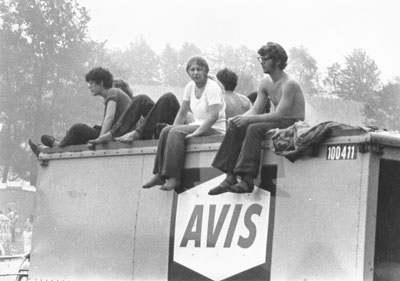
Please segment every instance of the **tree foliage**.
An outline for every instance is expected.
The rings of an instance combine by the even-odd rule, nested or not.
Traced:
[[[159,66],[157,57],[155,53],[148,44],[143,36],[141,35],[137,37],[135,42],[131,42],[127,50],[123,53],[122,57],[123,61],[123,68],[129,69],[129,77],[126,78],[134,84],[159,85],[160,81]]]
[[[308,50],[305,47],[302,46],[298,47],[294,47],[289,50],[289,61],[287,71],[291,74],[298,80],[302,87],[304,92],[313,95],[317,95],[319,91],[319,84],[318,69],[316,60],[310,55]]]
[[[17,171],[19,167],[23,167],[20,162],[27,163],[27,159],[31,153],[26,148],[26,139],[31,138],[37,140],[41,134],[65,131],[65,123],[69,120],[67,112],[70,104],[65,103],[65,97],[72,96],[80,101],[80,105],[75,103],[69,108],[82,108],[78,112],[85,112],[82,107],[85,103],[81,103],[88,95],[82,96],[84,87],[82,80],[90,60],[92,51],[90,41],[87,35],[87,25],[89,17],[85,8],[81,7],[72,0],[9,0],[0,2],[0,10],[2,17],[0,24],[1,46],[0,82],[2,90],[0,94],[0,110],[1,122],[4,128],[1,135],[1,143],[9,149],[1,149],[1,160],[7,172],[10,166],[13,173],[18,172],[21,177],[27,179],[29,171]],[[4,172],[3,181],[7,179],[8,173]]]
[[[358,49],[354,49],[352,53],[345,58],[345,64],[343,68],[334,67],[331,73],[330,81],[334,81],[337,95],[346,99],[350,99],[363,102],[368,101],[373,97],[375,91],[379,90],[380,84],[380,72],[374,60],[369,57],[364,50]]]

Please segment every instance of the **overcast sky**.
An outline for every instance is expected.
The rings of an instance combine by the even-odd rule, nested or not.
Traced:
[[[89,33],[94,40],[107,41],[106,47],[123,49],[141,33],[155,52],[160,53],[168,42],[178,50],[184,42],[190,42],[205,50],[209,49],[219,43],[235,46],[244,45],[255,50],[268,41],[278,42],[287,50],[293,47],[305,46],[317,61],[321,73],[334,62],[342,64],[346,55],[356,48],[363,48],[370,57],[374,59],[382,73],[383,82],[400,74],[400,41],[399,37],[400,17],[400,0],[274,0],[149,0],[76,0],[87,8],[92,19],[89,25]]]

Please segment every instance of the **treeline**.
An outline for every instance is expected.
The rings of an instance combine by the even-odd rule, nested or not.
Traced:
[[[218,45],[206,51],[187,41],[177,50],[167,43],[161,54],[156,54],[141,35],[133,39],[131,44],[123,50],[113,50],[107,49],[104,42],[97,42],[91,39],[88,33],[88,24],[90,20],[87,10],[72,0],[8,0],[0,2],[0,90],[0,168],[2,181],[20,178],[28,180],[32,170],[36,169],[36,161],[27,147],[26,142],[28,138],[38,141],[41,134],[52,134],[60,138],[73,123],[82,122],[90,124],[99,123],[103,112],[101,103],[92,97],[84,80],[85,73],[94,66],[104,66],[109,68],[115,76],[128,80],[131,84],[160,86],[183,87],[189,80],[185,70],[187,59],[194,55],[202,55],[207,58],[213,73],[226,66],[236,71],[239,76],[238,92],[245,94],[255,90],[259,81],[264,75],[257,59],[256,51],[244,46],[237,47]],[[393,130],[399,130],[397,111],[399,106],[400,79],[383,84],[380,79],[380,72],[374,61],[362,50],[354,50],[346,57],[343,65],[336,63],[323,72],[318,69],[317,62],[304,46],[288,49],[290,59],[287,71],[299,80],[308,95],[324,95],[357,101],[363,103],[366,123]]]

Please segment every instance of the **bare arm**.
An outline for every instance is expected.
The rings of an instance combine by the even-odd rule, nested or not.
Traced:
[[[108,132],[111,128],[114,120],[116,109],[116,102],[112,100],[111,100],[107,102],[107,107],[104,119],[103,118],[102,128],[100,134],[100,136]]]
[[[282,120],[285,116],[289,115],[289,111],[293,102],[294,96],[297,90],[297,87],[295,83],[289,81],[288,83],[283,86],[282,91],[282,95],[279,102],[275,112],[269,113],[260,114],[265,103],[267,98],[267,94],[258,95],[253,107],[253,108],[241,116],[233,117],[232,122],[238,127],[252,123],[264,122],[271,121],[277,121]],[[260,89],[261,92],[266,91],[266,87],[261,84]]]
[[[210,109],[209,113],[207,117],[201,125],[192,133],[186,136],[186,138],[194,137],[196,136],[200,136],[212,127],[214,123],[218,120],[219,113],[221,109],[222,105],[220,104],[215,104],[210,106],[209,110]]]
[[[190,107],[190,102],[185,100],[183,100],[179,110],[175,119],[173,125],[179,125],[184,124],[185,121],[189,111]]]

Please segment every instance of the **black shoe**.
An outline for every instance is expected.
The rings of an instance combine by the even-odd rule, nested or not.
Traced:
[[[243,180],[238,183],[229,187],[229,191],[233,193],[252,193],[254,189],[254,184],[252,183],[250,183],[244,180]]]
[[[51,148],[52,147],[54,146],[54,142],[57,140],[52,136],[48,135],[42,135],[41,140],[42,144]]]
[[[39,157],[39,155],[41,152],[41,150],[38,145],[32,142],[30,138],[28,141],[28,143],[32,151],[36,156],[37,157]]]
[[[226,178],[225,180],[221,182],[218,186],[215,187],[210,190],[209,190],[208,194],[211,195],[218,195],[223,193],[231,191],[230,190],[230,186],[237,184],[237,181],[231,182],[229,182]]]

